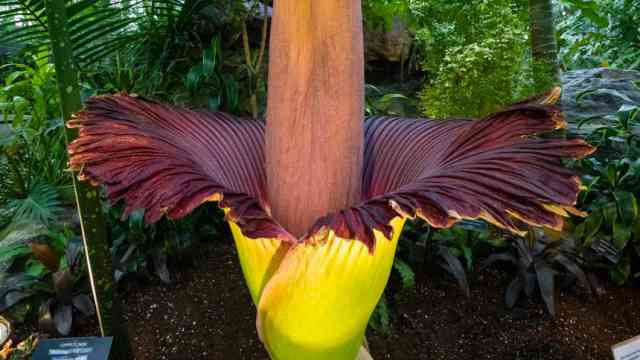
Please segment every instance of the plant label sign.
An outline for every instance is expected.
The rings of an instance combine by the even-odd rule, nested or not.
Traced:
[[[640,360],[640,336],[638,336],[633,338],[615,345],[612,348],[613,355],[615,360]]]
[[[80,338],[69,338],[42,340],[38,344],[32,356],[32,360],[108,360],[110,350],[112,343],[112,337],[84,337]]]

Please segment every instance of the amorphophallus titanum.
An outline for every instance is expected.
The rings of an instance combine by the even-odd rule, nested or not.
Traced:
[[[93,183],[106,185],[109,199],[126,203],[124,217],[136,209],[145,209],[147,222],[155,222],[163,216],[181,218],[205,201],[216,201],[224,209],[236,243],[242,269],[257,311],[257,326],[260,337],[272,359],[355,359],[360,350],[366,325],[388,279],[399,234],[406,219],[418,217],[438,228],[448,227],[462,219],[482,219],[518,233],[521,223],[560,229],[563,216],[578,212],[574,207],[580,186],[579,178],[561,166],[561,158],[589,155],[593,149],[581,140],[534,137],[564,126],[560,112],[547,101],[521,103],[477,121],[465,120],[431,121],[422,119],[376,118],[363,122],[363,65],[361,11],[359,0],[275,0],[269,67],[268,121],[243,120],[223,113],[189,111],[128,95],[95,96],[67,125],[79,129],[79,137],[69,146],[71,167]]]

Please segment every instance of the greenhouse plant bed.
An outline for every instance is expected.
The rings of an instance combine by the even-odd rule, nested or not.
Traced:
[[[455,360],[478,359],[550,360],[589,359],[612,359],[610,346],[640,334],[640,289],[608,287],[605,294],[590,298],[579,290],[557,291],[556,296],[556,315],[553,319],[546,313],[541,300],[519,302],[513,310],[504,306],[504,291],[510,280],[510,275],[500,270],[480,270],[470,277],[471,297],[466,299],[453,282],[429,275],[418,275],[415,289],[389,298],[393,316],[391,334],[385,335],[368,329],[368,339],[374,359],[440,359]],[[130,281],[123,285],[130,336],[137,360],[222,359],[266,359],[267,355],[258,339],[255,327],[255,312],[245,287],[235,251],[230,242],[219,242],[204,249],[192,265],[175,272],[175,285],[167,286],[155,281],[144,283]]]

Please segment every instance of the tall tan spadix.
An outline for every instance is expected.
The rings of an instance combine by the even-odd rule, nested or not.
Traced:
[[[322,215],[356,204],[361,198],[361,178],[363,139],[364,63],[361,0],[275,0],[270,49],[266,138],[266,159],[269,199],[273,216],[292,234],[300,236]]]

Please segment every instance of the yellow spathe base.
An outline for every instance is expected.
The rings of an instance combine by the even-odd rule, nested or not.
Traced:
[[[257,305],[264,287],[277,269],[290,246],[287,244],[275,239],[251,239],[244,237],[239,227],[234,222],[228,222],[230,226],[237,249],[242,270],[252,298],[253,302]]]
[[[258,331],[273,360],[315,359],[348,360],[356,359],[368,321],[385,287],[390,273],[399,236],[405,220],[399,217],[390,222],[393,228],[393,238],[389,240],[376,230],[376,249],[372,253],[362,242],[336,237],[333,232],[327,232],[325,239],[317,244],[306,244],[288,245],[272,239],[246,239],[236,224],[230,223],[238,250],[241,265],[254,302],[258,307]]]

